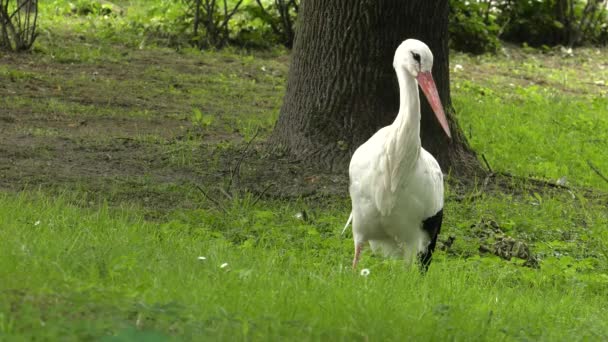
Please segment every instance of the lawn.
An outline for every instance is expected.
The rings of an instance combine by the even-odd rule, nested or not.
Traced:
[[[116,2],[125,8],[125,15],[101,19],[94,16],[70,15],[65,0],[41,4],[41,34],[33,54],[0,54],[0,326],[0,340],[287,340],[600,340],[608,340],[608,193],[608,157],[608,49],[576,48],[571,56],[557,49],[543,52],[509,46],[499,54],[476,57],[455,53],[451,55],[452,98],[458,120],[474,150],[485,157],[494,172],[514,174],[464,182],[448,177],[444,225],[433,264],[425,276],[395,260],[385,260],[365,251],[360,266],[370,274],[351,271],[352,245],[351,234],[339,235],[350,211],[346,174],[324,174],[291,164],[278,168],[285,176],[258,172],[267,161],[262,142],[269,135],[279,113],[290,57],[283,49],[202,51],[171,46],[166,35],[139,35],[139,25],[159,25],[157,7],[145,11],[137,1]]]

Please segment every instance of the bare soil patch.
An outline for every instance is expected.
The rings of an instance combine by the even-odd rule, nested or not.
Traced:
[[[265,198],[325,197],[338,194],[345,195],[347,190],[347,174],[322,174],[305,163],[267,154],[262,138],[258,138],[249,146],[237,129],[224,130],[221,123],[207,129],[194,126],[190,119],[192,108],[186,97],[179,95],[189,92],[195,81],[179,75],[194,75],[212,72],[229,64],[235,73],[252,82],[257,82],[259,70],[239,66],[238,60],[218,55],[216,61],[206,61],[167,50],[148,50],[143,51],[123,51],[120,61],[66,62],[41,54],[10,55],[0,56],[4,72],[0,72],[0,90],[5,94],[0,111],[0,189],[16,191],[27,189],[77,190],[89,193],[91,197],[118,203],[133,203],[154,210],[197,205],[202,196],[196,189],[197,185],[208,190],[210,196],[223,197],[222,192],[231,183],[229,191],[246,191]],[[178,161],[180,153],[184,154],[183,161]]]

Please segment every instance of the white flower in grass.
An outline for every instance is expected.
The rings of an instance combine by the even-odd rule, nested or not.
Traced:
[[[220,269],[221,267],[223,269],[228,267],[230,265],[228,263],[224,263],[220,265]]]
[[[361,276],[365,277],[369,276],[370,272],[370,270],[366,268],[365,268],[361,270],[360,273]]]
[[[34,222],[34,226],[36,226],[40,225],[41,221],[39,220],[38,220]]]
[[[200,261],[205,261],[207,258],[204,256],[199,256],[197,259]]]

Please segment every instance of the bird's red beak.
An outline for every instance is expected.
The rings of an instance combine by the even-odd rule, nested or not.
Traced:
[[[447,120],[438,93],[434,80],[432,76],[431,72],[419,72],[416,78],[418,82],[434,112],[437,118],[443,129],[449,138],[451,138],[451,135]]]

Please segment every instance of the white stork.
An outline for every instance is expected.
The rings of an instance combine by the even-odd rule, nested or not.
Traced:
[[[423,271],[428,269],[442,222],[444,189],[442,171],[433,156],[421,147],[420,134],[420,108],[418,86],[419,84],[446,134],[451,137],[447,120],[431,72],[434,57],[427,45],[418,40],[408,39],[397,48],[393,64],[397,75],[400,92],[400,108],[396,118],[392,124],[381,129],[356,150],[351,160],[349,170],[352,211],[344,231],[351,222],[355,249],[352,268],[356,268],[364,243],[369,242],[373,252],[381,252],[386,256],[402,256],[409,265],[417,254]]]

